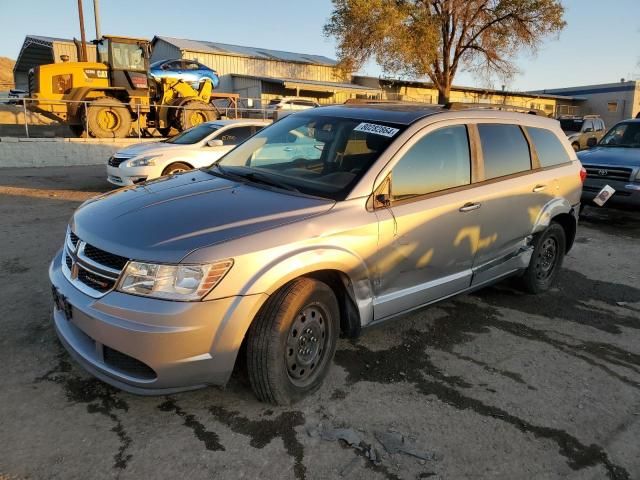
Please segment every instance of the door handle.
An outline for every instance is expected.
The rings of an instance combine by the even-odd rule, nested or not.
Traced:
[[[478,203],[472,203],[470,202],[459,208],[459,211],[464,213],[465,212],[469,212],[480,208],[482,204]]]
[[[536,185],[533,189],[532,191],[535,192],[540,192],[545,190],[546,189],[546,185]]]
[[[293,151],[293,147],[285,147],[284,146],[283,151],[288,152],[289,152]]]

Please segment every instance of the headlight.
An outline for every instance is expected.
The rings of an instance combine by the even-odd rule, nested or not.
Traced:
[[[129,161],[128,162],[128,166],[131,167],[152,166],[156,165],[154,159],[158,157],[154,156],[144,156],[146,157],[141,157],[133,159]]]
[[[133,261],[129,262],[117,289],[122,292],[164,299],[187,301],[200,300],[220,282],[233,265],[233,260],[229,259],[210,264],[202,265],[181,265],[153,264]]]

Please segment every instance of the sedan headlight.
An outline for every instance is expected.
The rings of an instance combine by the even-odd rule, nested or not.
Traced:
[[[182,265],[156,264],[132,261],[128,264],[118,287],[121,292],[163,299],[186,301],[200,300],[220,282],[233,265],[233,260],[229,259],[210,264],[200,265]]]
[[[156,156],[145,156],[143,157],[135,158],[129,161],[128,162],[128,166],[131,167],[154,166],[155,165],[155,161],[154,159],[158,157]]]

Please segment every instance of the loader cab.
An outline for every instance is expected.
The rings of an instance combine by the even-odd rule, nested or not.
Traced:
[[[149,40],[124,37],[106,36],[96,41],[98,61],[109,66],[110,87],[124,88],[129,91],[133,90],[148,89],[148,83],[147,74],[149,66],[150,44]]]

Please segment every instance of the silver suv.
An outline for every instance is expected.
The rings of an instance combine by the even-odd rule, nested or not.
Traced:
[[[316,108],[286,117],[249,138],[208,168],[186,172],[112,192],[86,202],[72,215],[63,247],[51,263],[49,274],[53,285],[55,329],[70,354],[92,374],[115,386],[134,393],[157,394],[227,383],[240,351],[245,357],[251,385],[259,400],[280,404],[292,403],[319,388],[330,367],[339,334],[354,336],[362,329],[435,302],[517,274],[524,289],[538,294],[551,286],[574,239],[584,171],[556,121],[531,115],[489,110],[458,111],[406,105],[344,106]],[[290,151],[303,135],[309,145],[291,158]]]

